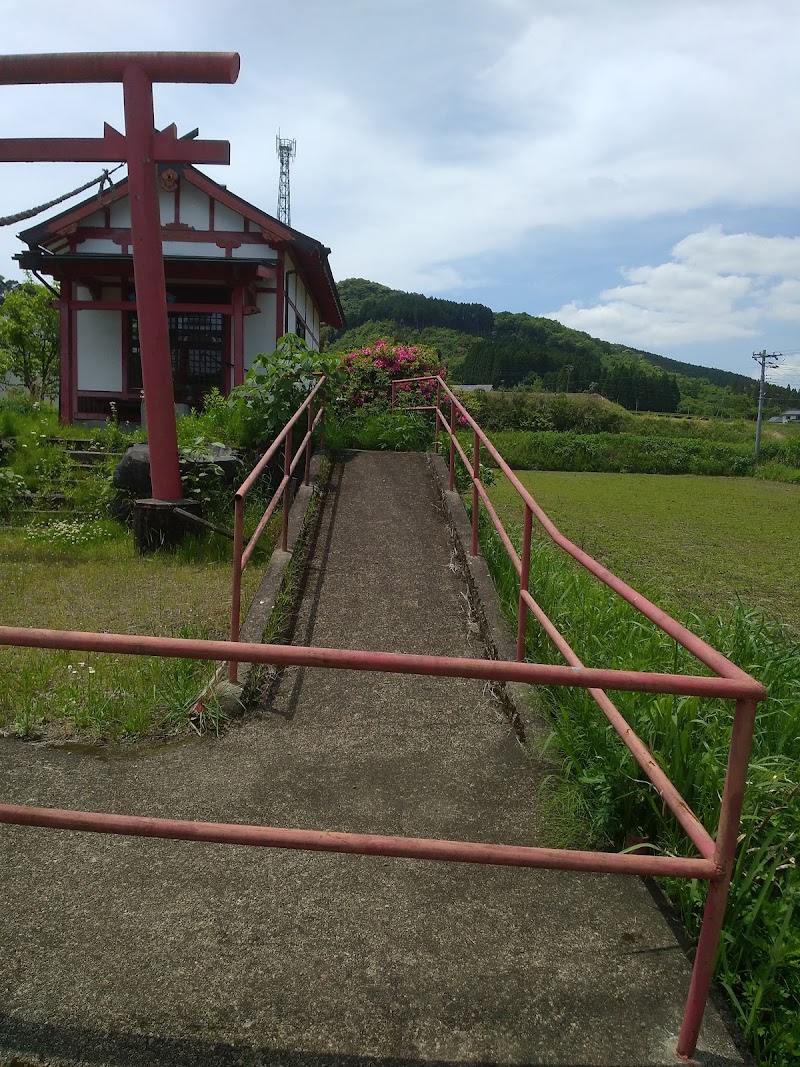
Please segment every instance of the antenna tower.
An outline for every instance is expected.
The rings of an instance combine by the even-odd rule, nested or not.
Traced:
[[[280,160],[280,169],[278,199],[277,204],[277,216],[279,221],[290,227],[291,224],[290,187],[290,161],[296,157],[296,139],[281,138],[280,131],[276,137],[276,151]]]

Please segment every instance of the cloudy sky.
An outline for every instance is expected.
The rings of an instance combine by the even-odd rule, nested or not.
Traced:
[[[156,119],[231,142],[232,166],[207,171],[272,214],[277,210],[276,131],[298,140],[292,175],[292,225],[330,245],[335,277],[363,276],[399,288],[545,315],[603,338],[698,363],[754,374],[753,350],[787,353],[777,378],[800,386],[800,8],[796,0],[419,0],[172,0],[137,0],[136,5],[38,0],[2,20],[4,52],[120,50],[229,50],[241,53],[241,76],[234,86],[156,86]],[[117,85],[0,88],[0,136],[101,135],[103,120],[122,127],[122,93]],[[0,216],[45,201],[95,175],[95,164],[1,164]],[[15,275],[16,227],[0,228],[0,274]]]

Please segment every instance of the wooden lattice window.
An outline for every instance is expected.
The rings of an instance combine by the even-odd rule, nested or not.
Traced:
[[[214,386],[225,392],[227,366],[226,353],[226,317],[220,312],[176,312],[168,314],[172,372],[176,401],[195,404]],[[141,357],[137,315],[131,312],[128,317],[128,392],[142,389]]]

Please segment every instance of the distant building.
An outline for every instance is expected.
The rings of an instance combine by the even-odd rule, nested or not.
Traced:
[[[800,423],[800,409],[788,409],[778,416],[774,416],[767,420],[771,423],[792,423],[796,422]]]
[[[487,392],[492,391],[493,387],[491,384],[475,384],[469,385],[453,384],[453,388],[457,391],[461,392],[468,391],[483,391]]]
[[[329,248],[293,229],[234,194],[190,165],[159,167],[159,192],[175,402],[196,407],[214,386],[224,394],[241,382],[258,354],[273,352],[278,337],[293,331],[317,349],[323,323],[340,329],[344,316],[328,260]],[[113,401],[120,419],[140,420],[142,380],[131,245],[131,218],[127,179],[101,199],[96,196],[19,234],[30,248],[16,257],[22,267],[60,281],[61,351],[60,414],[63,423],[108,418]]]

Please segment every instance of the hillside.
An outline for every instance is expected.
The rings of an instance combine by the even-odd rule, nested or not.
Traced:
[[[491,384],[495,387],[570,392],[596,392],[632,410],[687,412],[698,415],[755,417],[759,382],[738,373],[700,366],[601,340],[550,319],[522,313],[496,312],[481,303],[464,303],[394,290],[379,283],[353,277],[338,284],[348,329],[332,336],[331,348],[341,351],[362,347],[381,337],[435,348],[454,381],[469,384]],[[768,415],[800,403],[798,391],[771,385],[766,410]]]

